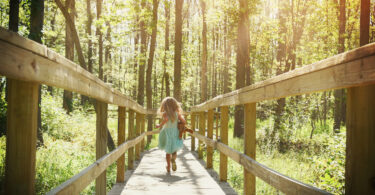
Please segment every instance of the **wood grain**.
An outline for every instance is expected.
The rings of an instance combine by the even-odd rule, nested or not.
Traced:
[[[142,114],[138,113],[136,113],[136,127],[135,136],[139,136],[141,133],[141,126]],[[139,144],[136,144],[135,149],[135,160],[140,160],[140,153],[141,143],[137,143]]]
[[[222,106],[224,107],[220,107],[221,112],[220,121],[221,126],[220,129],[220,142],[225,145],[228,145],[228,122],[229,116],[228,112],[229,112],[228,106]],[[219,175],[220,177],[220,181],[227,181],[227,160],[228,158],[224,153],[220,152],[220,171]]]
[[[204,112],[200,112],[199,115],[199,134],[201,135],[205,135],[205,125],[206,123],[205,114]],[[203,143],[200,139],[198,142],[198,158],[201,159],[203,158]]]
[[[97,100],[96,103],[96,158],[97,160],[104,156],[107,152],[107,117],[108,104],[101,102]],[[103,195],[106,194],[106,171],[104,171],[96,178],[95,187],[95,194]]]
[[[256,154],[256,103],[248,103],[250,104],[245,104],[244,109],[244,154],[255,160]],[[255,186],[256,188],[256,180],[255,176],[245,169],[244,170],[244,194],[247,195],[255,195],[256,191]]]
[[[213,109],[209,110],[208,109],[207,118],[207,136],[209,139],[213,139],[213,129],[214,117],[214,113]],[[207,163],[206,161],[207,168],[212,168],[213,166],[213,148],[210,146],[208,146],[207,149]]]
[[[134,112],[133,110],[129,110],[128,116],[129,114],[129,120],[128,125],[129,123],[128,132],[128,140],[133,139],[135,134],[134,123]],[[134,168],[133,164],[134,160],[134,147],[132,147],[128,149],[128,169],[132,170]]]
[[[196,115],[195,113],[191,113],[191,128],[194,132],[196,129]],[[193,136],[191,136],[191,151],[195,151],[195,137]]]
[[[118,107],[118,146],[125,142],[125,132],[126,120],[125,107]],[[116,181],[117,183],[126,181],[125,180],[125,170],[126,172],[125,163],[125,155],[121,155],[117,161],[117,176]]]

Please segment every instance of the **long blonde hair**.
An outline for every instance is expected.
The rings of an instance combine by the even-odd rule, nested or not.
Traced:
[[[168,118],[172,122],[176,120],[176,117],[175,112],[179,113],[177,114],[182,114],[183,111],[180,105],[176,99],[172,97],[167,97],[163,99],[160,107],[158,111],[158,114],[162,116],[164,115],[162,114],[166,114]]]

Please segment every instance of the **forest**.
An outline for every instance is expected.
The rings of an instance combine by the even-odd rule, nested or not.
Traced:
[[[187,113],[191,107],[223,94],[257,83],[350,50],[360,47],[360,0],[183,0],[13,0],[0,0],[0,26],[44,45],[77,64],[100,79],[146,108],[157,110],[163,97],[174,96],[180,103]],[[258,102],[256,106],[257,123],[256,148],[258,161],[288,176],[335,194],[345,194],[345,161],[347,89],[334,90]],[[44,194],[68,179],[95,161],[95,108],[92,98],[42,84],[40,88],[36,172],[36,194]],[[7,105],[7,77],[0,76],[0,186],[4,185],[5,170]],[[229,146],[243,152],[244,106],[229,107]],[[243,194],[243,168],[229,160],[228,182],[239,194]],[[108,131],[108,150],[114,150],[117,142],[117,115],[115,106],[109,106]],[[375,42],[375,0],[369,2],[369,42]],[[256,183],[257,194],[279,194],[280,192],[259,179]],[[108,171],[107,191],[115,182],[115,165],[111,165]],[[145,145],[147,149],[157,147],[157,135]],[[155,129],[153,118],[149,114],[147,131]],[[214,169],[218,171],[219,152],[214,151]],[[94,183],[84,190],[82,194],[93,194]]]

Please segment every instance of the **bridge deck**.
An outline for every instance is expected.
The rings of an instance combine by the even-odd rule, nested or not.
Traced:
[[[152,149],[144,153],[142,158],[137,168],[136,169],[125,183],[117,183],[109,193],[110,195],[125,194],[203,194],[213,194],[217,195],[224,194],[236,194],[233,189],[232,190],[226,182],[219,182],[214,179],[205,168],[187,148],[189,147],[190,139],[189,139],[184,142],[185,146],[179,153],[176,161],[177,165],[177,172],[170,171],[172,172],[169,176],[166,171],[165,153],[157,148]]]

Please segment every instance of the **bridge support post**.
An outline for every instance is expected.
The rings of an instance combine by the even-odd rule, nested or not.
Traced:
[[[196,125],[196,114],[192,112],[191,115],[191,128],[194,132],[195,131]],[[195,137],[193,136],[191,136],[191,151],[195,151]]]
[[[213,139],[213,133],[214,115],[214,111],[215,110],[212,109],[208,110],[207,119],[207,136],[209,139]],[[207,168],[212,168],[213,166],[213,148],[209,146],[207,146]]]
[[[205,122],[206,124],[205,116],[205,112],[200,112],[199,115],[199,134],[203,135],[204,137],[205,135]],[[203,158],[203,142],[199,140],[198,145],[198,158],[201,159]]]
[[[97,100],[96,103],[96,160],[100,159],[103,156],[107,153],[107,120],[108,104]],[[106,194],[106,171],[104,171],[101,175],[96,178],[96,184],[95,186],[96,190],[96,194],[101,195]]]
[[[250,104],[245,104],[244,117],[244,146],[245,144],[244,151],[245,155],[249,156],[255,160],[256,156],[256,103],[248,103]],[[244,169],[244,194],[247,195],[255,195],[256,192],[255,187],[255,183],[256,179],[254,175]]]
[[[216,123],[216,140],[219,140],[219,115],[220,117],[219,113],[215,113]]]
[[[7,122],[7,130],[6,134],[7,138],[6,147],[5,193],[6,194],[35,194],[35,171],[36,149],[38,103],[39,85],[35,83],[26,82],[12,79],[8,79],[8,99]]]
[[[145,131],[145,116],[146,115],[142,114],[141,119],[141,133],[144,133]],[[143,138],[141,142],[141,153],[145,151],[144,150],[145,144],[144,145],[145,141],[145,138]]]
[[[140,134],[141,130],[141,126],[142,114],[140,113],[136,113],[136,136],[134,137],[138,137]],[[140,150],[141,144],[140,142],[135,145],[135,158],[136,160],[140,160]]]
[[[126,118],[125,107],[120,107],[119,105],[118,110],[118,146],[125,142],[125,134]],[[116,181],[117,183],[124,182],[125,180],[125,170],[126,172],[125,163],[125,154],[123,154],[117,161],[117,177]]]
[[[129,110],[129,120],[128,125],[129,123],[128,132],[128,140],[130,140],[134,138],[134,111],[130,109]],[[130,170],[134,168],[133,166],[134,156],[134,147],[132,147],[128,149],[128,169],[130,169]]]
[[[220,140],[222,144],[228,145],[228,106],[224,106],[220,108],[221,114],[220,120],[221,118],[220,124],[221,126],[220,131]],[[228,157],[222,153],[220,153],[220,181],[227,181],[227,163]]]

